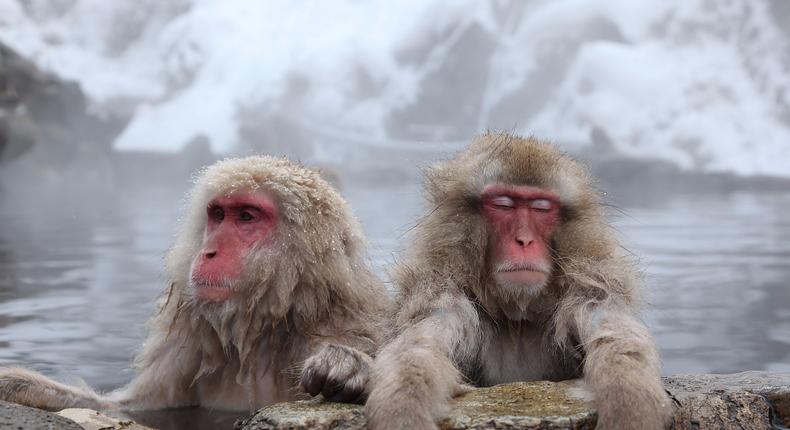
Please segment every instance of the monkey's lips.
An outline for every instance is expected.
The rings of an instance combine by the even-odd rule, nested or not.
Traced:
[[[529,264],[531,265],[509,265],[506,267],[499,268],[496,272],[496,276],[500,281],[504,281],[508,284],[513,285],[522,285],[528,287],[539,285],[543,285],[547,280],[551,272],[539,266]]]
[[[223,302],[233,297],[233,292],[229,287],[206,283],[193,280],[192,283],[197,298],[204,301],[215,302]]]

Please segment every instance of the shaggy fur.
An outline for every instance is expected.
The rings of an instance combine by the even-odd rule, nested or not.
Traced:
[[[446,413],[449,399],[469,385],[487,386],[510,381],[559,380],[584,376],[597,400],[600,429],[663,429],[671,410],[660,380],[660,363],[654,342],[638,317],[639,276],[631,259],[624,255],[606,223],[598,197],[584,168],[549,144],[530,138],[524,139],[506,134],[486,134],[475,140],[468,149],[451,160],[433,166],[426,174],[427,214],[416,226],[414,246],[394,271],[394,280],[399,289],[393,332],[373,364],[372,390],[365,410],[372,429],[428,429]],[[560,223],[550,240],[554,267],[548,285],[537,292],[504,287],[494,282],[491,228],[481,211],[481,191],[490,183],[537,186],[560,195]]]
[[[190,193],[181,229],[167,257],[166,269],[169,285],[149,323],[149,334],[133,364],[138,373],[128,386],[102,397],[89,390],[59,384],[31,371],[17,368],[0,368],[0,399],[51,409],[70,407],[149,409],[195,405],[228,410],[254,409],[274,402],[300,397],[297,382],[302,363],[311,358],[305,371],[311,377],[334,368],[334,360],[344,364],[330,377],[348,380],[350,392],[362,392],[367,378],[368,357],[379,341],[381,317],[387,304],[387,293],[369,268],[361,229],[342,197],[315,172],[271,156],[224,160],[204,170]],[[191,261],[201,248],[208,202],[215,196],[256,190],[264,191],[276,202],[280,216],[272,240],[248,254],[245,271],[230,285],[235,297],[222,303],[196,301],[189,279]],[[328,346],[337,344],[349,357]]]

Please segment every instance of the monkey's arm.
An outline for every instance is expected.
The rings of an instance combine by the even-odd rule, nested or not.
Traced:
[[[333,312],[327,324],[321,324],[320,332],[309,339],[308,356],[301,369],[300,385],[304,391],[313,396],[320,394],[328,400],[340,402],[363,403],[368,395],[368,381],[373,360],[372,355],[381,341],[381,336],[384,331],[384,317],[388,310],[389,299],[385,297],[376,299],[381,303],[378,312],[362,313],[356,308],[349,309],[344,312]]]
[[[0,371],[0,400],[2,400],[53,411],[76,407],[96,409],[105,409],[113,407],[112,403],[102,398],[96,393],[88,388],[74,387],[57,382],[44,376],[37,372],[17,367],[2,367]]]
[[[310,339],[308,357],[302,366],[300,384],[304,391],[313,396],[320,394],[326,399],[339,402],[363,403],[368,395],[368,380],[373,359],[371,355],[379,342],[378,337],[382,331],[380,315],[372,315],[366,316],[369,321],[364,321],[355,314],[356,317],[326,324],[324,331]],[[339,330],[331,327],[345,327]]]
[[[133,380],[126,386],[109,394],[108,398],[117,404],[121,409],[134,410],[159,409],[171,407],[191,406],[197,404],[194,394],[192,382],[196,377],[198,362],[198,358],[190,348],[186,348],[171,338],[167,338],[167,332],[161,331],[152,331],[135,360],[134,366],[139,372]]]
[[[584,377],[594,394],[598,411],[598,429],[665,429],[672,414],[671,404],[660,379],[660,359],[653,339],[644,324],[636,318],[628,307],[613,305],[577,313],[576,327],[585,352]]]
[[[468,364],[479,347],[479,321],[476,309],[463,294],[445,292],[434,298],[425,315],[400,319],[404,321],[396,337],[383,348],[374,361],[371,380],[372,389],[365,408],[369,427],[373,429],[426,429],[435,428],[435,421],[445,414],[450,398],[467,389],[462,383],[462,376],[457,367]],[[409,303],[404,308],[409,313]]]
[[[192,379],[188,377],[192,360],[184,354],[179,354],[178,344],[165,342],[165,332],[150,337],[138,360],[137,366],[140,370],[138,376],[125,387],[105,395],[100,395],[86,386],[82,387],[72,386],[57,382],[37,372],[17,367],[0,367],[0,399],[16,403],[48,410],[58,410],[77,407],[100,410],[119,409],[158,409],[192,404],[189,386]]]

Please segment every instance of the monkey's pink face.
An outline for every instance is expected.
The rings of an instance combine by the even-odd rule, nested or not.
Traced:
[[[552,270],[551,255],[549,246],[552,234],[559,220],[559,197],[554,193],[537,187],[525,186],[509,186],[496,184],[487,185],[481,196],[484,216],[491,224],[494,236],[493,247],[493,275],[499,286],[514,288],[526,288],[536,292],[547,283]]]
[[[217,196],[207,204],[207,223],[204,231],[202,247],[193,260],[191,271],[191,283],[197,298],[213,302],[221,302],[233,298],[234,292],[229,286],[243,273],[245,258],[258,244],[269,239],[277,223],[278,217],[277,207],[269,195],[261,191],[251,192],[236,192],[229,196]]]

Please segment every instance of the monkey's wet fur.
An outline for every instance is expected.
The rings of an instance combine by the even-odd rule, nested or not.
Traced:
[[[148,334],[133,364],[137,374],[128,385],[103,396],[88,388],[65,385],[23,368],[0,368],[0,399],[50,410],[77,407],[100,409],[145,410],[196,405],[219,410],[252,410],[276,402],[308,397],[304,391],[338,401],[363,401],[371,356],[381,339],[383,317],[390,301],[386,291],[369,267],[362,230],[345,201],[318,173],[280,158],[257,156],[220,161],[202,171],[188,197],[180,230],[166,258],[167,286],[148,325]]]
[[[639,317],[641,278],[633,256],[623,250],[608,223],[598,194],[585,168],[547,142],[503,133],[485,133],[454,158],[431,166],[425,173],[426,212],[413,229],[411,243],[390,270],[397,291],[394,303],[368,265],[362,231],[343,198],[315,172],[281,159],[264,157],[225,160],[203,170],[190,194],[181,229],[167,258],[168,285],[149,324],[148,336],[133,364],[138,374],[127,386],[106,395],[56,382],[23,368],[0,368],[0,399],[53,410],[76,406],[97,409],[153,409],[194,405],[227,410],[251,410],[268,404],[320,394],[334,401],[363,402],[370,429],[433,429],[448,410],[450,398],[476,387],[515,381],[558,380],[583,377],[598,410],[598,429],[659,429],[667,427],[673,409],[660,381],[660,361],[654,341]]]
[[[426,214],[416,223],[412,244],[392,272],[398,292],[388,340],[375,358],[371,379],[371,391],[365,409],[370,429],[432,429],[447,411],[450,398],[475,386],[486,386],[513,381],[556,380],[583,377],[593,396],[598,412],[598,429],[665,429],[672,412],[671,405],[660,379],[660,362],[655,343],[639,316],[641,280],[633,257],[624,251],[607,223],[600,199],[584,167],[545,141],[493,132],[479,137],[454,159],[435,164],[425,174]]]

